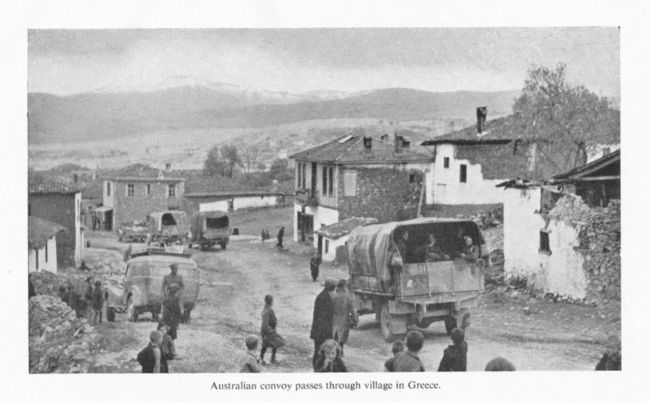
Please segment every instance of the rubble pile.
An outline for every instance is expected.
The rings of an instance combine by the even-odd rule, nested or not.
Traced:
[[[61,286],[68,288],[72,283],[65,277],[46,271],[36,272],[30,273],[30,279],[37,295],[43,295],[58,296],[58,291]]]
[[[585,259],[584,268],[588,278],[588,298],[596,301],[609,300],[620,300],[620,279],[621,269],[620,246],[620,200],[611,200],[607,208],[593,211],[579,233],[579,237],[581,245],[580,250]]]
[[[48,295],[39,295],[30,299],[29,304],[29,363],[30,373],[86,373],[92,362],[92,356],[101,336],[85,319],[77,319],[74,311],[58,298]]]

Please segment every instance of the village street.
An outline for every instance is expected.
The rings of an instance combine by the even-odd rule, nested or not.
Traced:
[[[276,251],[274,239],[263,242],[244,237],[234,237],[227,250],[193,251],[193,257],[201,271],[200,296],[190,323],[181,326],[177,342],[178,360],[170,362],[170,372],[238,372],[244,352],[244,337],[252,333],[259,334],[261,312],[264,296],[269,293],[275,297],[275,310],[279,321],[278,332],[286,338],[288,343],[278,354],[280,364],[264,367],[268,372],[311,372],[312,345],[309,335],[314,299],[321,290],[323,278],[347,278],[346,266],[322,265],[319,282],[312,282],[308,271],[309,249],[288,241],[288,251]],[[484,295],[482,305],[472,312],[472,326],[468,329],[466,339],[469,345],[468,370],[480,371],[490,359],[499,356],[507,357],[520,370],[592,370],[604,348],[596,343],[605,319],[595,308],[523,300]],[[148,314],[143,314],[136,324],[127,322],[124,314],[119,314],[115,323],[99,324],[96,329],[114,341],[96,357],[94,372],[139,372],[139,367],[135,359],[137,352],[146,345],[149,332],[155,328]],[[361,316],[358,328],[352,331],[345,352],[345,361],[351,371],[383,371],[383,363],[390,355],[390,344],[383,341],[373,314]],[[425,330],[425,345],[420,355],[427,371],[436,370],[443,350],[450,342],[441,323],[435,323]],[[101,247],[126,248],[125,244],[103,238]],[[534,314],[525,315],[522,307],[531,305]],[[142,245],[134,244],[134,250]]]

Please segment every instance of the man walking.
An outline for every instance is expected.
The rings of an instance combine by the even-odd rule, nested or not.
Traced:
[[[310,338],[314,340],[314,353],[312,362],[315,368],[316,360],[318,356],[321,344],[327,340],[333,338],[333,328],[334,306],[332,298],[336,285],[335,281],[331,279],[327,279],[324,284],[324,288],[322,292],[318,294],[315,300]]]
[[[280,249],[283,249],[283,243],[284,229],[285,229],[283,225],[279,231],[278,230],[277,239],[278,241],[276,246]]]

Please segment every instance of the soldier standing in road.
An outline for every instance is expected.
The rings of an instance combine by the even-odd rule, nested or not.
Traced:
[[[182,314],[182,300],[179,295],[180,293],[178,285],[175,283],[171,283],[167,289],[168,293],[163,302],[163,308],[162,321],[169,326],[168,335],[175,341],[177,337],[177,331]]]
[[[324,284],[324,289],[316,298],[314,306],[312,326],[310,334],[310,338],[314,340],[314,347],[313,364],[315,369],[316,361],[322,343],[329,339],[333,339],[333,328],[334,306],[332,298],[336,285],[335,281],[331,279],[327,279]]]
[[[322,261],[322,258],[320,253],[316,252],[312,258],[310,260],[310,270],[313,281],[316,281],[318,277],[319,273],[319,267]]]
[[[276,329],[277,325],[277,320],[273,308],[273,297],[270,295],[265,295],[265,305],[262,312],[262,323],[261,327],[262,345],[260,356],[261,365],[266,365],[264,358],[267,348],[271,348],[272,351],[271,356],[271,364],[277,364],[276,357],[277,349],[284,346],[285,342],[284,338],[278,334]]]
[[[174,263],[170,265],[171,273],[164,276],[161,289],[161,293],[164,301],[169,295],[169,287],[174,283],[178,288],[177,290],[180,298],[182,299],[184,288],[184,284],[182,276],[178,274],[178,264]]]
[[[336,292],[333,297],[334,311],[334,317],[333,321],[334,325],[334,338],[339,343],[341,356],[344,356],[344,345],[348,340],[350,329],[356,327],[358,319],[354,305],[354,301],[346,289],[346,282],[343,278],[337,285]]]

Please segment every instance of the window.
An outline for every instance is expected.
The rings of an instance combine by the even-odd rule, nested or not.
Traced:
[[[327,167],[323,166],[322,169],[322,194],[325,195],[327,194],[327,182],[328,178],[327,173],[328,175],[328,171]]]
[[[168,187],[168,197],[176,197],[176,185],[174,184],[169,184]]]
[[[111,196],[111,182],[107,182],[106,191],[106,196]]]
[[[50,240],[46,241],[45,246],[45,261],[47,264],[48,260],[48,245],[49,241]]]
[[[329,251],[329,240],[325,240],[325,253],[328,253]]]
[[[448,157],[444,157],[443,162],[444,169],[445,168],[449,168],[450,160],[450,158]]]
[[[549,239],[549,232],[541,229],[540,234],[540,242],[539,251],[544,253],[551,254],[550,244]]]
[[[35,249],[35,268],[37,272],[39,269],[39,253],[38,249]]]
[[[351,171],[344,171],[344,196],[356,196],[356,186],[357,172],[353,170]]]
[[[31,203],[28,203],[28,216],[31,216]]]
[[[304,162],[302,165],[302,188],[305,189],[306,187],[306,165]]]
[[[297,188],[300,188],[302,184],[302,164],[300,163],[298,163],[296,167],[297,174],[296,175],[297,180],[296,185]]]
[[[127,184],[127,196],[129,197],[133,197],[135,193],[135,188],[134,184]]]
[[[409,176],[409,183],[415,183],[416,181],[416,174],[412,173],[410,173]]]
[[[467,165],[463,164],[461,164],[460,167],[460,182],[462,183],[466,183],[467,181]]]
[[[151,184],[146,184],[146,186],[145,191],[147,196],[150,196],[151,194]]]
[[[334,195],[333,194],[333,189],[334,175],[334,171],[333,167],[329,167],[329,186],[328,191],[330,196]]]

